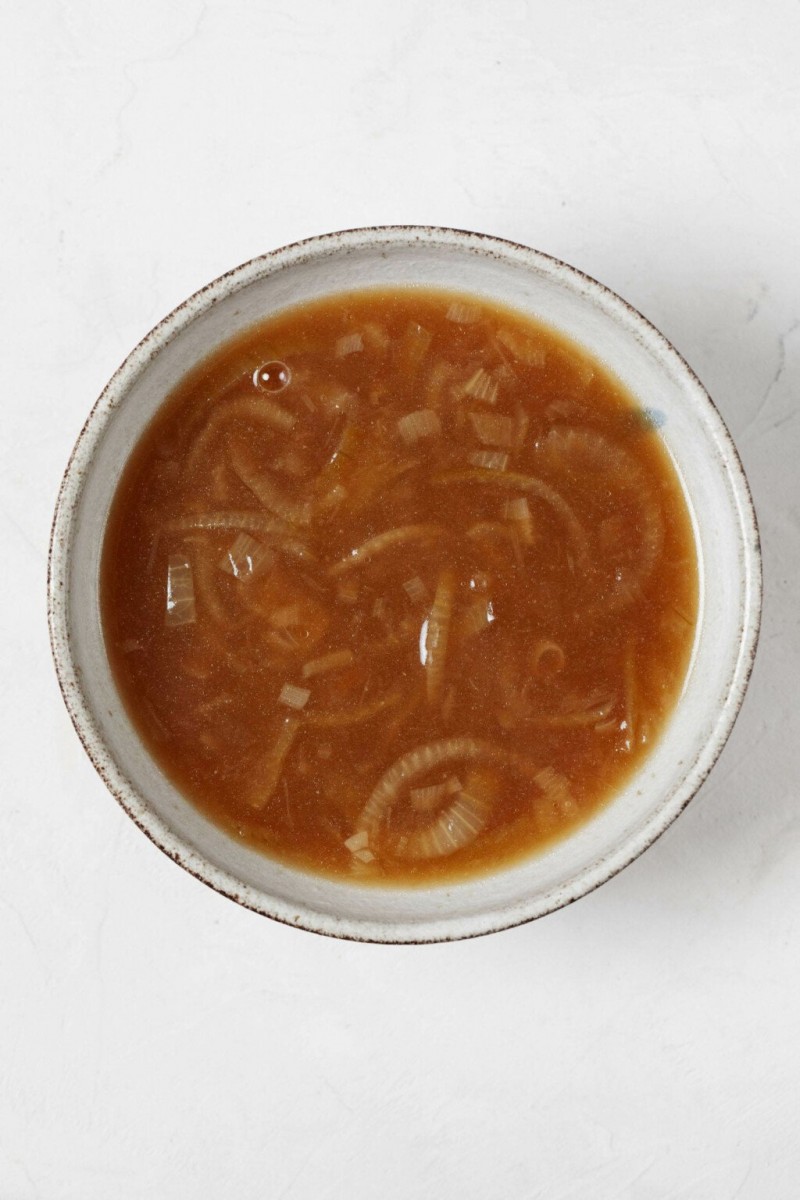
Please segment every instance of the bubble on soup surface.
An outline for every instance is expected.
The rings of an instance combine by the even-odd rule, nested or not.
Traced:
[[[277,392],[287,387],[291,381],[291,370],[286,364],[278,360],[273,360],[258,367],[253,373],[253,384],[262,391]]]

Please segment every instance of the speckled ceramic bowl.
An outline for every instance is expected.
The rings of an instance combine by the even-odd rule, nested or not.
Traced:
[[[695,794],[720,753],[742,702],[756,643],[762,597],[756,521],[744,474],[729,434],[698,379],[664,337],[619,297],[573,268],[536,251],[493,238],[447,229],[393,227],[350,231],[311,239],[253,260],[216,280],[176,309],[136,347],[102,393],[80,436],[63,480],[53,527],[49,587],[51,637],[60,684],[76,730],[100,775],[134,821],[169,856],[218,891],[263,914],[319,933],[384,942],[427,942],[489,933],[541,916],[580,897],[614,875],[656,839]],[[661,434],[677,466],[692,513],[700,562],[701,608],[692,664],[680,702],[655,750],[617,798],[571,837],[523,863],[471,881],[421,889],[367,887],[332,881],[280,865],[228,837],[181,796],[144,749],[120,701],[106,658],[99,616],[98,575],[104,528],[115,487],[130,451],[166,395],[195,362],[242,329],[292,304],[345,290],[393,284],[438,286],[480,294],[534,315],[571,336],[607,364],[645,405],[665,415]]]

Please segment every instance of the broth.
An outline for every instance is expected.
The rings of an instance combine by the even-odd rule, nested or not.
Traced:
[[[482,298],[418,289],[350,293],[299,306],[245,332],[199,365],[166,400],[135,449],[122,475],[108,520],[101,566],[101,614],[110,663],[128,714],[159,765],[184,795],[231,834],[290,865],[366,883],[435,882],[495,869],[547,845],[584,821],[618,791],[651,748],[680,693],[695,634],[698,588],[694,538],[679,481],[652,421],[601,363],[553,330]]]

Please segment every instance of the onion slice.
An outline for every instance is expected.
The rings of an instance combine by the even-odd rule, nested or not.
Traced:
[[[479,468],[500,471],[506,471],[509,460],[509,456],[507,452],[496,450],[489,450],[486,449],[474,452],[468,456],[470,465]]]
[[[309,689],[303,688],[289,683],[285,683],[282,688],[278,698],[278,702],[290,708],[297,710],[303,709],[307,703],[311,694]]]
[[[564,713],[532,714],[522,718],[523,723],[534,728],[561,729],[578,729],[596,725],[609,717],[614,707],[615,701],[609,700],[603,703],[588,709]]]
[[[419,576],[414,576],[403,583],[403,589],[408,597],[412,604],[421,605],[425,603],[429,595],[427,587]]]
[[[239,479],[265,508],[288,524],[298,526],[310,526],[312,515],[312,504],[308,501],[298,501],[284,495],[268,475],[253,469],[245,460],[241,451],[233,451],[230,460],[232,469]]]
[[[498,392],[498,380],[484,368],[479,368],[461,388],[459,393],[463,397],[468,397],[478,401],[492,405],[496,404]]]
[[[546,354],[544,349],[533,340],[512,330],[503,328],[497,333],[496,340],[511,353],[513,359],[524,365],[542,367],[546,361]]]
[[[332,652],[305,663],[302,669],[302,676],[306,679],[348,666],[354,661],[354,655],[351,649],[347,648]]]
[[[479,761],[515,770],[519,774],[532,778],[537,768],[525,756],[470,736],[460,736],[429,742],[402,755],[383,775],[373,790],[360,816],[356,831],[365,830],[372,842],[386,816],[404,790],[437,766],[447,763],[462,761]]]
[[[358,353],[364,350],[364,345],[362,335],[358,332],[342,336],[336,341],[335,348],[335,353],[337,358],[342,358],[354,353]]]
[[[163,526],[164,532],[211,531],[237,529],[264,534],[289,535],[292,531],[288,523],[276,517],[259,512],[246,510],[236,511],[224,511],[190,514],[170,519]]]
[[[384,695],[349,709],[340,709],[333,711],[309,712],[303,720],[306,725],[316,728],[342,728],[367,722],[377,716],[382,712],[399,704],[403,697],[402,691],[397,689]]]
[[[176,627],[196,622],[196,609],[192,566],[185,556],[177,555],[169,558],[168,563],[166,595],[165,627]]]
[[[444,317],[449,321],[459,324],[473,324],[481,319],[481,310],[479,306],[471,303],[459,301],[453,301],[448,308]]]
[[[419,524],[402,526],[384,532],[369,539],[359,547],[355,548],[344,558],[330,566],[327,574],[336,577],[371,560],[388,550],[406,545],[411,542],[435,540],[445,533],[444,527],[434,524]]]
[[[245,532],[241,532],[220,561],[219,568],[242,582],[247,581],[271,565],[273,558],[272,550]]]
[[[422,409],[407,414],[397,420],[398,431],[405,442],[410,445],[426,438],[437,437],[441,434],[441,423],[437,414],[432,409]]]
[[[446,798],[462,791],[462,784],[457,777],[453,776],[448,780],[442,783],[422,788],[409,789],[409,800],[412,807],[419,812],[430,812],[439,807]]]
[[[508,500],[505,505],[504,516],[514,527],[521,544],[532,545],[535,539],[535,533],[533,521],[527,497],[521,496]]]
[[[508,449],[514,447],[516,436],[515,422],[511,417],[495,413],[479,412],[469,412],[468,416],[476,436],[483,445]]]
[[[557,491],[536,477],[514,472],[487,471],[475,468],[467,470],[448,470],[433,475],[431,482],[437,485],[476,483],[522,492],[536,497],[553,508],[564,524],[578,554],[583,562],[588,556],[588,540],[586,532],[571,508]]]
[[[664,523],[657,497],[642,466],[626,449],[593,429],[580,426],[554,427],[536,447],[537,460],[545,471],[569,472],[580,478],[584,484],[611,496],[621,492],[628,496],[635,509],[635,516],[626,523],[623,536],[617,540],[614,534],[617,517],[612,516],[601,523],[599,532],[605,559],[614,562],[613,578],[603,580],[601,587],[595,589],[601,598],[592,608],[613,612],[625,607],[637,599],[655,567],[663,547]],[[632,522],[638,534],[634,548],[630,547],[629,530]]]
[[[190,475],[207,460],[209,450],[215,438],[219,435],[230,420],[240,419],[267,425],[273,430],[284,433],[290,433],[294,427],[296,416],[261,393],[253,395],[241,395],[228,399],[221,399],[215,406],[205,425],[188,450],[183,469],[184,477]]]
[[[247,801],[252,808],[263,809],[271,799],[276,789],[287,758],[300,728],[302,720],[296,716],[288,716],[281,719],[267,752],[254,769],[248,789]]]
[[[566,777],[555,771],[551,765],[536,773],[535,781],[542,793],[542,800],[550,804],[560,818],[565,818],[574,814],[577,808],[576,802],[570,790]]]
[[[416,374],[421,361],[427,352],[432,340],[432,333],[416,322],[410,322],[406,327],[397,345],[399,356],[399,365],[402,371],[412,380]]]
[[[296,537],[296,532],[286,522],[266,513],[250,511],[221,511],[194,515],[190,514],[168,521],[163,527],[163,532],[210,531],[237,529],[254,534],[259,534],[271,540],[274,549],[303,561],[314,562],[315,557],[307,545]]]
[[[426,685],[428,704],[435,705],[441,700],[455,589],[455,575],[451,569],[445,569],[440,574],[428,622],[424,643],[424,663],[426,671]]]
[[[625,647],[623,663],[625,730],[625,737],[624,746],[627,751],[632,751],[639,738],[639,730],[637,694],[638,693],[635,658],[635,645],[633,637],[629,636]]]
[[[461,640],[467,640],[481,633],[495,621],[496,617],[491,599],[485,598],[474,599],[463,611],[455,627],[456,636]]]
[[[530,656],[531,672],[535,675],[546,678],[551,678],[561,672],[565,665],[566,659],[564,651],[559,644],[551,640],[540,640],[534,646]]]
[[[427,827],[399,840],[394,852],[400,857],[407,859],[422,860],[449,856],[475,840],[488,821],[489,805],[480,797],[466,791],[459,794]]]

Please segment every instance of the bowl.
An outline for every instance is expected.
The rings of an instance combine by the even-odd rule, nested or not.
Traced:
[[[103,780],[136,824],[171,858],[208,885],[256,912],[318,933],[381,942],[431,942],[485,934],[542,916],[585,895],[631,862],[665,830],[700,788],[729,735],[745,692],[756,645],[761,603],[760,555],[755,515],[744,473],[729,433],[695,374],[663,336],[624,300],[576,269],[533,249],[476,233],[423,227],[382,227],[323,235],[274,251],[236,268],[199,291],[158,324],[129,355],[100,396],[78,439],[63,479],[53,524],[49,577],[49,618],[53,652],[62,693],[79,737]],[[700,608],[692,660],[681,696],[655,749],[615,798],[581,828],[546,851],[491,874],[436,887],[377,887],[332,880],[285,866],[230,838],[181,795],[146,751],[120,702],[105,651],[99,612],[98,579],[105,524],[117,482],[131,450],[167,394],[196,362],[239,331],[290,305],[342,291],[388,285],[423,285],[476,293],[537,317],[576,340],[608,366],[646,407],[658,410],[663,422],[660,433],[678,471],[690,510],[699,560]]]

